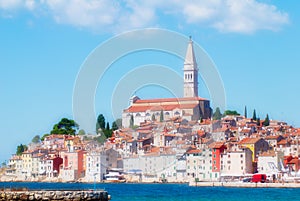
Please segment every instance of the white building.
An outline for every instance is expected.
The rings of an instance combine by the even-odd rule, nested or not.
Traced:
[[[252,156],[252,152],[250,149],[246,148],[242,148],[239,150],[225,152],[224,154],[221,154],[221,176],[241,176],[254,173],[253,172]]]
[[[105,173],[106,175],[107,170],[107,166],[106,155],[102,153],[104,152],[98,151],[91,151],[86,154],[86,174],[84,180],[90,182],[95,181],[99,182],[103,180]]]
[[[187,151],[186,155],[187,171],[187,175],[189,179],[189,181],[216,181],[220,178],[218,178],[218,173],[216,176],[212,171],[212,154],[211,149],[207,148],[203,148],[199,149],[192,149],[188,151]]]
[[[257,169],[259,173],[266,174],[270,179],[274,179],[278,178],[282,169],[282,165],[284,160],[284,156],[282,152],[277,152],[271,151],[273,152],[264,152],[258,156],[258,158]]]
[[[179,176],[181,177],[177,177],[177,173],[176,169],[178,161],[176,157],[176,154],[169,154],[149,153],[151,154],[147,154],[139,156],[126,158],[123,159],[124,167],[124,172],[140,172],[142,175],[142,181],[145,182],[152,182],[156,181],[158,182],[164,180],[171,182],[179,181],[179,179],[182,178],[182,175]]]

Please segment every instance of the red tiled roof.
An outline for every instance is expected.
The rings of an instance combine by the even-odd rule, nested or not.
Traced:
[[[283,139],[276,144],[278,145],[284,145],[288,144],[288,140],[287,139]]]
[[[260,140],[260,138],[245,138],[238,143],[240,144],[254,144]]]
[[[219,149],[223,147],[224,146],[224,142],[215,142],[213,143],[208,147],[212,148]]]
[[[196,107],[197,106],[199,105],[195,104],[175,104],[173,105],[168,105],[150,106],[144,106],[134,105],[129,107],[126,111],[129,112],[144,112],[148,110],[153,111],[162,111],[160,110],[166,111],[170,111],[176,109],[176,108],[181,109],[191,109]]]
[[[187,150],[187,154],[194,154],[201,153],[201,150],[196,149],[192,149],[188,151]]]
[[[137,103],[155,103],[168,102],[172,102],[189,101],[193,101],[193,100],[195,101],[208,100],[201,97],[187,97],[185,98],[169,98],[153,99],[146,99],[142,100],[140,99],[134,102]]]
[[[275,136],[266,136],[265,139],[268,140],[277,140],[280,136],[281,135],[277,135]]]

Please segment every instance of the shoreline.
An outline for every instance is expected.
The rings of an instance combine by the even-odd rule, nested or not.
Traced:
[[[238,188],[300,188],[300,183],[251,183],[233,182],[195,182],[191,182],[190,181],[189,186],[194,187],[219,187]]]
[[[300,188],[300,183],[252,183],[232,182],[188,182],[169,182],[165,183],[153,182],[125,182],[121,184],[140,184],[144,185],[151,184],[162,184],[160,185],[169,184],[188,185],[191,187],[217,187],[236,188]],[[58,182],[50,181],[0,181],[2,183],[69,183],[90,184],[94,184],[94,182],[62,182],[56,181]],[[96,184],[120,184],[118,183],[96,182]]]

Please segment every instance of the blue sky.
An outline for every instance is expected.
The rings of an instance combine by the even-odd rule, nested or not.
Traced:
[[[135,29],[152,28],[161,28],[177,32],[186,36],[192,35],[194,41],[201,45],[214,62],[224,83],[227,101],[227,108],[236,110],[242,113],[246,104],[251,117],[254,108],[262,119],[269,113],[270,118],[285,121],[296,127],[300,126],[299,112],[300,86],[298,82],[300,71],[300,38],[300,3],[290,1],[268,0],[261,1],[249,0],[233,1],[235,0],[172,1],[168,0],[164,1],[153,0],[139,1],[125,0],[121,1],[101,0],[0,0],[0,95],[1,115],[0,119],[2,131],[0,161],[6,161],[20,143],[28,144],[35,135],[42,135],[49,132],[54,124],[64,117],[73,118],[72,107],[72,100],[74,85],[81,66],[87,57],[94,49],[107,40],[121,33]],[[95,112],[104,114],[109,121],[113,121],[110,106],[111,91],[120,78],[136,66],[156,63],[169,66],[181,75],[183,60],[161,52],[146,51],[129,55],[117,61],[100,84],[95,95]],[[172,95],[165,89],[155,86],[146,86],[135,92],[142,98],[168,97]],[[206,88],[200,80],[199,87],[199,95],[210,98]]]

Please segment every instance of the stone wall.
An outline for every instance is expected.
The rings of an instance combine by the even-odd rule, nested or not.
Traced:
[[[20,200],[18,201],[28,200],[37,201],[41,200],[46,201],[54,201],[58,200],[63,201],[83,201],[87,200],[92,201],[96,200],[99,201],[107,201],[109,200],[109,196],[107,192],[105,191],[91,191],[93,190],[87,191],[9,191],[4,190],[0,191],[0,200],[11,201],[15,201]]]

